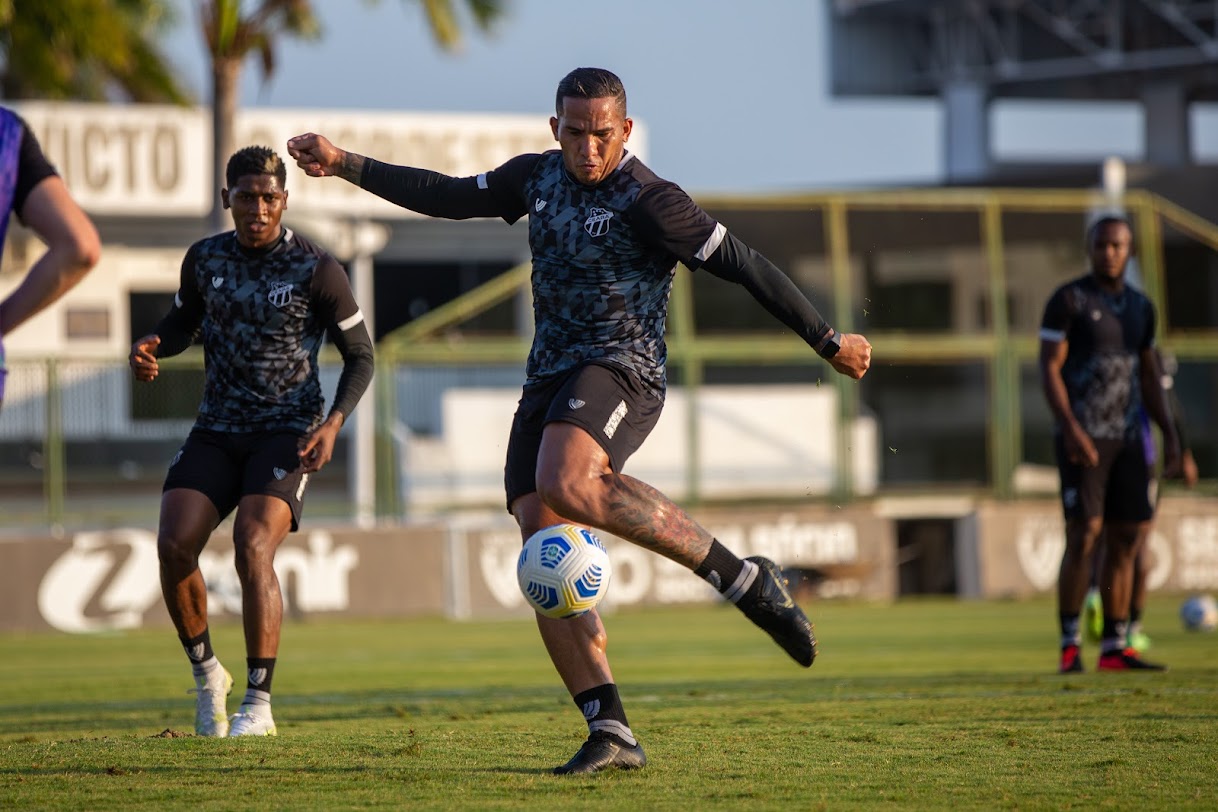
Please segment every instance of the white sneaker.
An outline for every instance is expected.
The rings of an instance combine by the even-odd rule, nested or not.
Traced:
[[[277,730],[269,708],[264,711],[256,711],[252,706],[242,705],[238,712],[230,717],[229,721],[231,725],[228,735],[229,737],[250,736],[277,736]]]
[[[195,731],[196,735],[206,737],[224,737],[228,734],[229,726],[226,705],[226,698],[231,691],[234,683],[232,675],[221,666],[220,670],[221,676],[209,682],[197,682],[197,687],[187,692],[196,694],[196,706]]]

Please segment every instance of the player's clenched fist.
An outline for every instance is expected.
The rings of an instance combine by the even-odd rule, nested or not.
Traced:
[[[342,160],[343,151],[337,148],[326,137],[312,133],[307,133],[288,139],[287,146],[289,155],[296,160],[298,166],[308,175],[315,177],[334,176]]]
[[[133,345],[129,357],[129,364],[136,379],[140,381],[151,381],[157,377],[159,369],[156,353],[160,343],[160,336],[151,334],[138,339]]]

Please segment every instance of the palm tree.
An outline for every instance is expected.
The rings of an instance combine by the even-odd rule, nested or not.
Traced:
[[[241,0],[199,0],[199,19],[212,62],[213,190],[225,186],[224,163],[234,150],[234,122],[240,76],[245,59],[252,54],[259,55],[264,81],[273,74],[276,64],[275,46],[280,36],[285,35],[313,40],[320,36],[320,28],[310,0],[259,0],[246,11]],[[452,0],[415,0],[421,4],[436,42],[445,50],[452,51],[460,47],[463,33]],[[505,0],[464,0],[475,23],[484,32],[503,14]],[[225,229],[223,210],[218,199],[213,204],[210,223],[213,233]]]
[[[187,105],[191,100],[156,46],[156,34],[173,22],[171,1],[159,0],[0,0],[0,92],[6,98],[78,99],[100,101],[122,98],[139,102],[169,102]]]

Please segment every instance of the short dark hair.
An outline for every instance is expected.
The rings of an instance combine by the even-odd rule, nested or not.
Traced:
[[[606,69],[582,67],[573,70],[560,81],[556,95],[556,113],[561,116],[563,109],[563,99],[568,97],[587,99],[614,98],[621,113],[625,118],[627,109],[626,91],[620,78]]]
[[[1129,218],[1121,214],[1112,213],[1102,215],[1095,219],[1088,228],[1086,234],[1086,247],[1089,252],[1092,248],[1096,237],[1100,229],[1108,225],[1120,224],[1126,227],[1130,234],[1132,247],[1134,232],[1132,224]]]
[[[273,175],[278,179],[280,186],[286,188],[286,168],[280,157],[270,148],[263,146],[247,146],[234,153],[229,159],[226,169],[226,180],[229,188],[233,188],[241,177],[249,175]]]

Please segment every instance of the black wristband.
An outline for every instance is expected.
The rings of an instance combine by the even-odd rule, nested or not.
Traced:
[[[840,349],[840,334],[833,330],[831,333],[826,335],[815,347],[815,351],[823,358],[828,359],[834,357]]]

